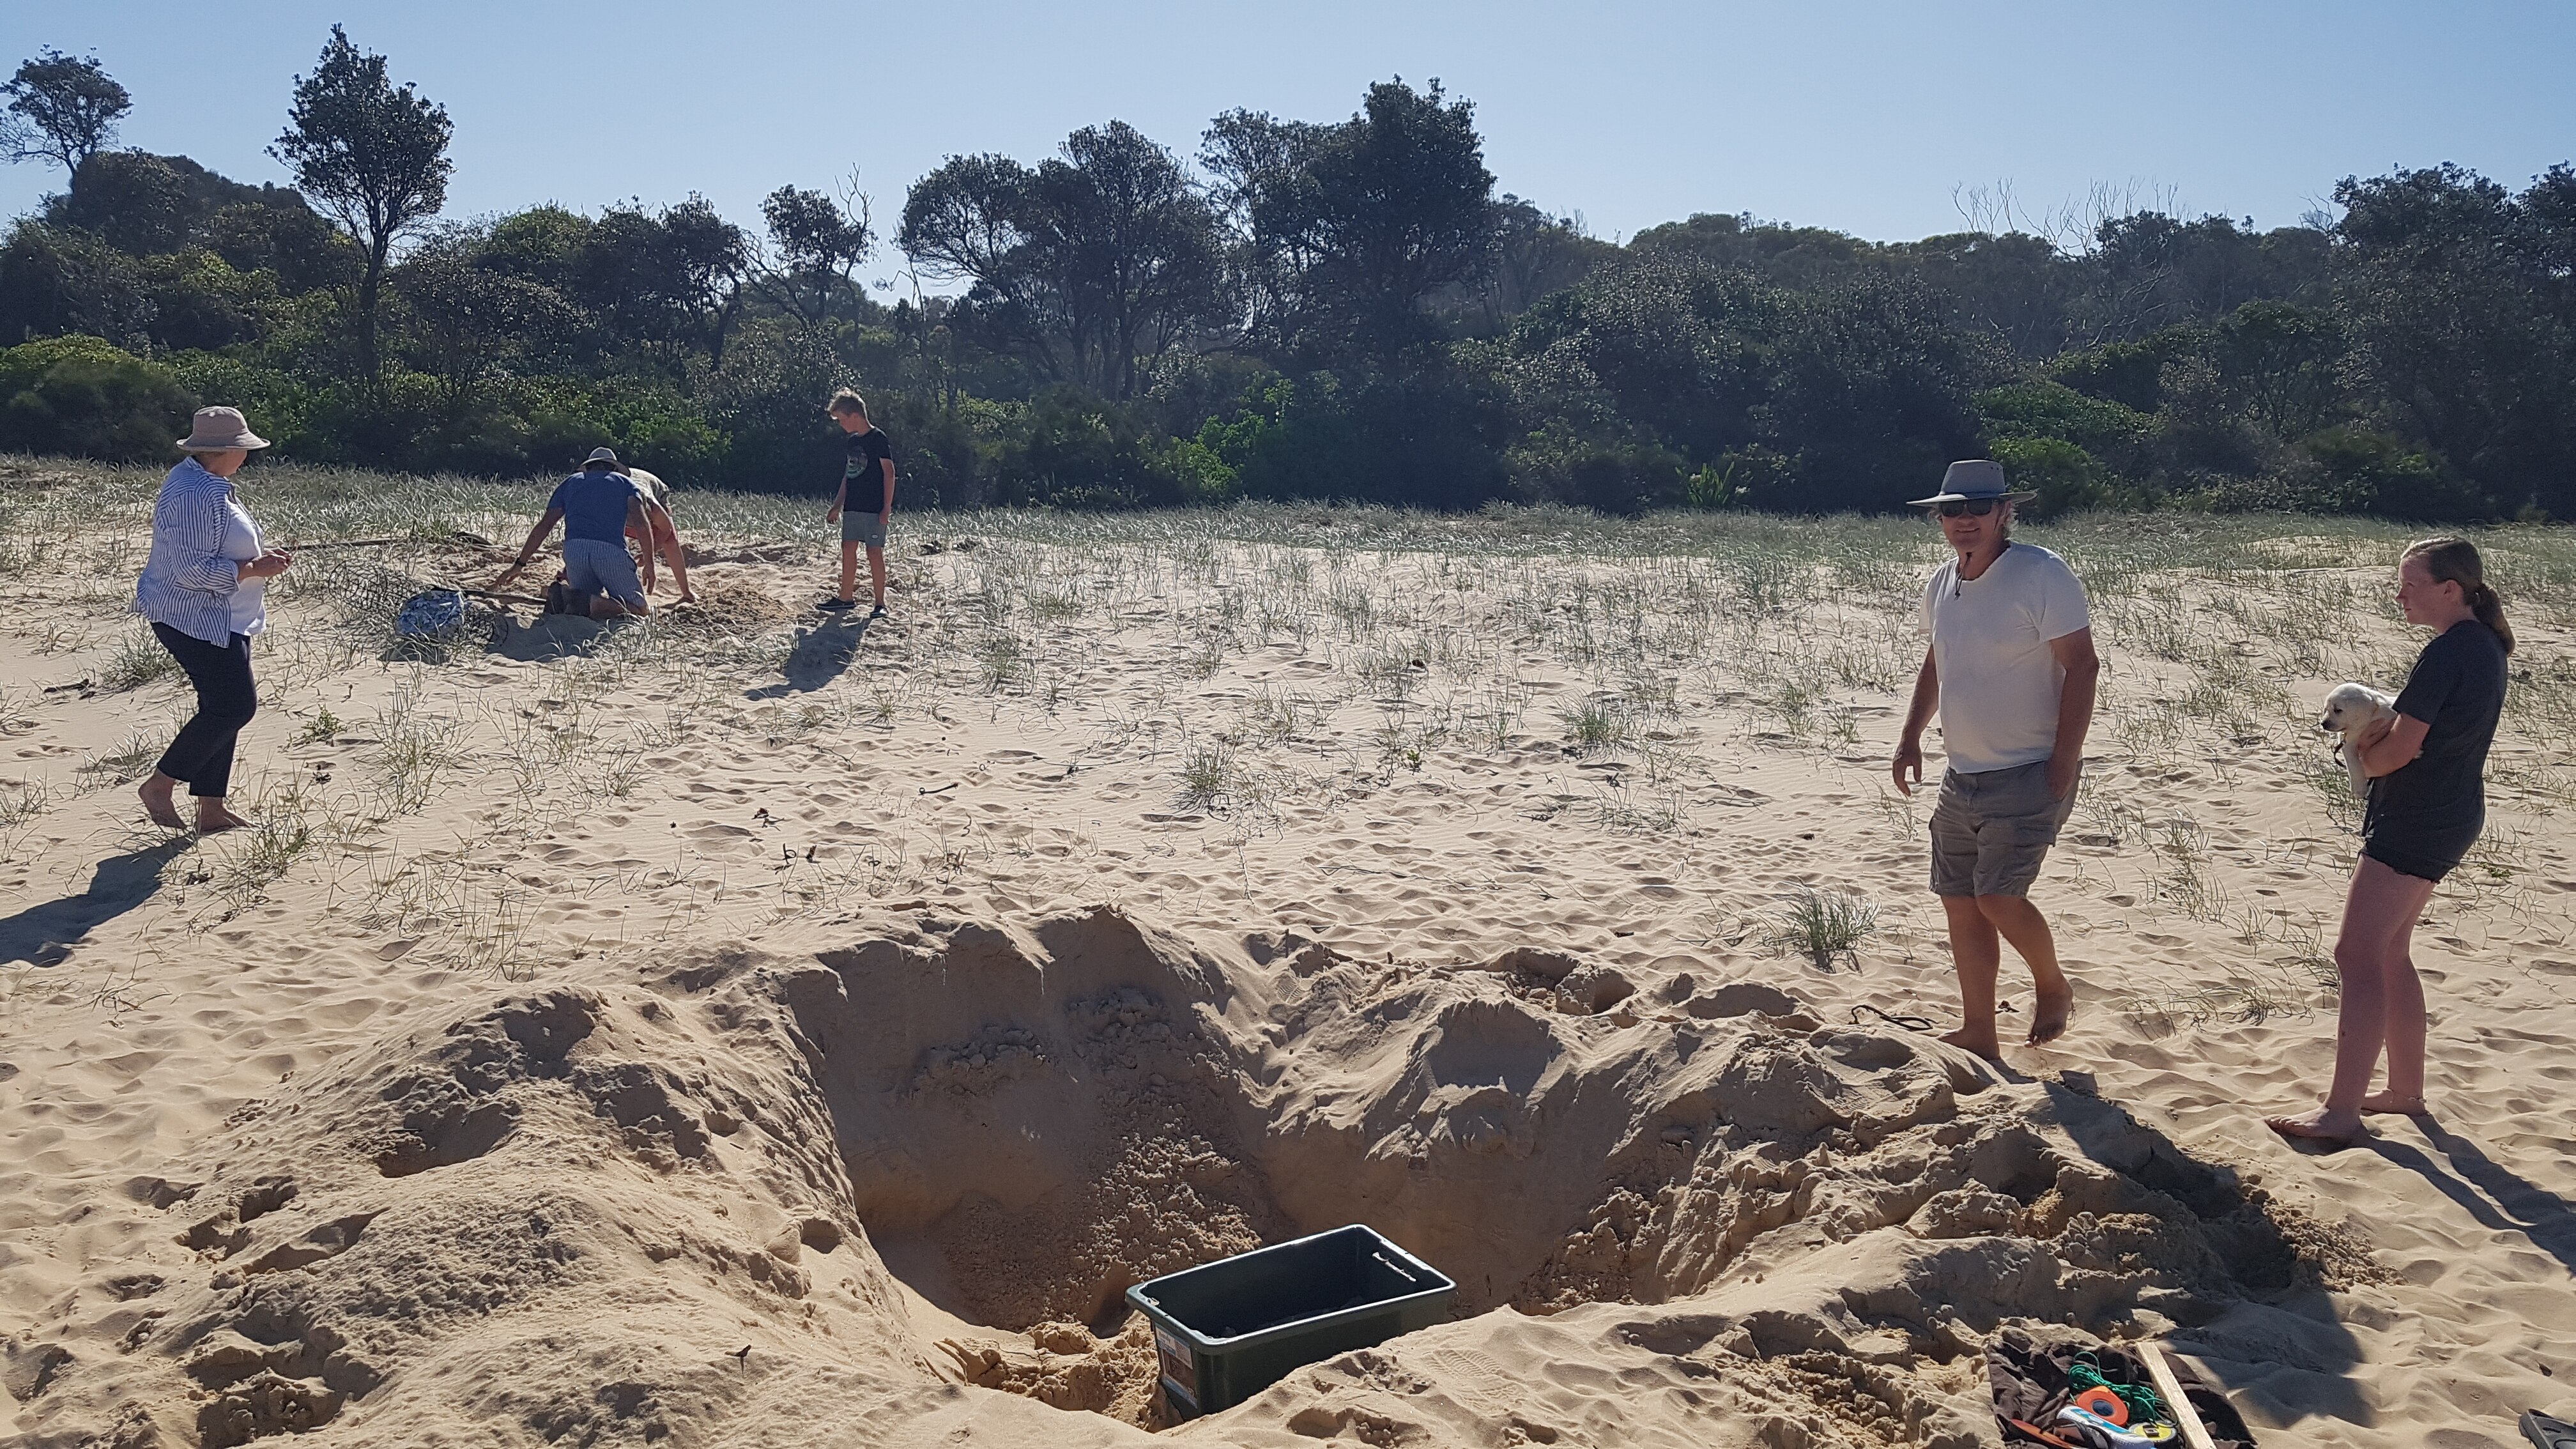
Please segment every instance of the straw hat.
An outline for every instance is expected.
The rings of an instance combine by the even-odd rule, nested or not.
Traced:
[[[194,414],[190,436],[175,442],[179,449],[190,453],[261,449],[270,446],[269,441],[251,432],[244,416],[238,409],[218,406],[198,409]]]
[[[1953,461],[1946,470],[1941,493],[1909,501],[1912,506],[1935,506],[1947,502],[1986,499],[2020,500],[2037,496],[2034,490],[2009,490],[2001,465],[1989,459]]]

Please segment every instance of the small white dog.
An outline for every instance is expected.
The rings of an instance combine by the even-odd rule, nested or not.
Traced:
[[[2370,781],[2364,772],[2358,745],[2359,733],[2372,722],[2394,719],[2394,695],[2356,682],[2346,682],[2335,687],[2327,696],[2318,729],[2343,736],[2337,751],[2345,764],[2356,800],[2367,802]]]

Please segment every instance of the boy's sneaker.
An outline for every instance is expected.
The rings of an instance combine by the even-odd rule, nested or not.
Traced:
[[[826,599],[818,604],[817,608],[826,612],[843,612],[855,608],[855,600],[835,598]]]
[[[888,611],[883,603],[878,603],[873,605],[868,617],[872,620],[887,617]]]

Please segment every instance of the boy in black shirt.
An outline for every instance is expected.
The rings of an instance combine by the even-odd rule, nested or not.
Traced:
[[[886,571],[884,549],[896,487],[891,446],[886,434],[871,425],[863,398],[851,389],[841,389],[827,403],[827,411],[845,433],[846,458],[842,484],[826,520],[842,524],[842,565],[838,595],[819,606],[826,611],[844,611],[853,608],[858,548],[865,546],[873,587],[874,602],[870,618],[886,614]]]

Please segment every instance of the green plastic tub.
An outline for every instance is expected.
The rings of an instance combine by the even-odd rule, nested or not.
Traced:
[[[1154,1327],[1161,1382],[1174,1410],[1185,1417],[1220,1411],[1250,1398],[1297,1367],[1447,1320],[1456,1294],[1454,1282],[1365,1225],[1351,1225],[1174,1273],[1128,1288],[1126,1300],[1148,1316]]]

